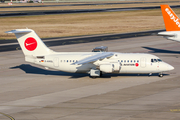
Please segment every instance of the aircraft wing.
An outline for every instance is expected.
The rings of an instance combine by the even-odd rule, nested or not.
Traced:
[[[78,61],[78,62],[73,63],[73,64],[77,64],[78,65],[87,63],[94,62],[98,60],[105,59],[103,58],[108,58],[114,55],[114,53],[110,52],[101,52],[103,53],[99,53],[95,55],[88,57]]]

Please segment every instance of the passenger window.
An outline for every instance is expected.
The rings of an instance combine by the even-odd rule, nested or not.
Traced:
[[[71,63],[71,60],[70,61]]]
[[[123,62],[123,60],[120,61]]]
[[[131,62],[132,64],[132,59]]]
[[[129,60],[126,61],[129,63]]]
[[[68,63],[68,60],[67,61]]]
[[[123,61],[126,62],[126,60]]]
[[[134,60],[134,64],[136,61],[137,60]]]
[[[139,62],[139,60],[136,61]]]

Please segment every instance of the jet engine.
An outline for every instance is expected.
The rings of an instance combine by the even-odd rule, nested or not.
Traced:
[[[115,63],[111,63],[113,67],[114,71],[119,72],[121,68],[121,63],[119,62],[113,62]]]
[[[115,62],[117,63],[103,64],[99,66],[100,71],[107,73],[118,72],[120,71],[121,65],[119,62]]]

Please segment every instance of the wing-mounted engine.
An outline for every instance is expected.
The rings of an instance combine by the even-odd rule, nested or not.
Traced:
[[[115,63],[111,63],[113,67],[114,71],[115,72],[119,72],[121,68],[121,63],[119,62],[113,62]]]
[[[102,63],[99,67],[100,71],[107,73],[109,73],[118,72],[118,74],[121,68],[121,63],[117,62],[113,62],[115,63],[103,64]]]
[[[113,65],[111,64],[103,64],[99,66],[100,71],[107,73],[111,73],[114,72]]]

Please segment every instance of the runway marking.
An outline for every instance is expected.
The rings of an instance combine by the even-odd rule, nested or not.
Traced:
[[[1,114],[9,118],[11,119],[9,120],[16,120],[11,116],[0,112],[0,114]]]

